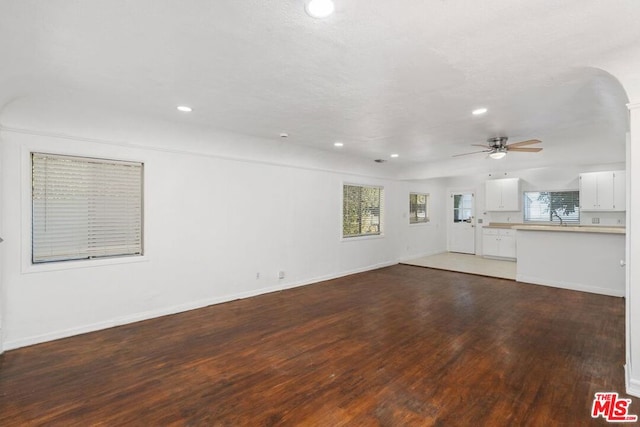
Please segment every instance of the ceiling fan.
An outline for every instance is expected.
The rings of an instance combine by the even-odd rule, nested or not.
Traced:
[[[470,144],[473,146],[483,147],[484,150],[474,152],[455,155],[453,157],[463,156],[466,155],[487,152],[492,159],[500,159],[504,157],[508,151],[521,152],[538,152],[542,150],[542,148],[536,147],[523,147],[526,146],[541,143],[542,141],[535,139],[506,144],[508,137],[495,137],[487,139],[488,145],[476,144]]]

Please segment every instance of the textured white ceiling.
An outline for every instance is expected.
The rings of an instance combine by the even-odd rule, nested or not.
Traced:
[[[452,155],[474,150],[468,144],[484,142],[488,137],[505,135],[514,140],[542,138],[544,150],[541,154],[509,154],[512,167],[536,167],[564,162],[568,152],[581,164],[623,161],[626,125],[625,94],[615,79],[593,66],[602,59],[636,47],[640,38],[640,0],[483,0],[407,0],[400,2],[373,0],[336,0],[336,13],[323,21],[305,15],[303,0],[182,0],[93,1],[79,0],[0,0],[0,106],[18,97],[47,97],[65,102],[71,92],[97,107],[115,106],[134,115],[275,140],[282,131],[290,134],[285,143],[334,151],[333,142],[342,140],[344,154],[371,160],[401,154],[394,162],[410,168],[431,168],[442,173],[473,167],[483,155],[452,159]],[[176,113],[176,104],[191,105],[195,111],[188,115]],[[484,117],[473,117],[470,111],[482,105],[490,109]]]

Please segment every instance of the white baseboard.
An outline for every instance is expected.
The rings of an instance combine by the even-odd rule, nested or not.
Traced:
[[[280,290],[289,289],[297,287],[304,286],[316,283],[350,275],[364,272],[378,269],[395,265],[399,262],[396,261],[390,261],[386,262],[380,263],[373,265],[350,270],[339,273],[326,275],[291,283],[288,283],[283,285],[277,289],[273,290]]]
[[[560,281],[556,281],[517,274],[516,277],[516,281],[526,283],[560,288],[598,294],[612,296],[621,297],[625,297],[625,289],[618,290],[606,288],[587,286],[583,284]]]
[[[389,266],[398,264],[394,261],[381,263],[350,270],[289,283],[285,283],[234,294],[215,297],[138,313],[119,317],[109,320],[55,331],[8,341],[0,342],[0,354],[3,350],[11,350],[27,346],[87,333],[122,325],[201,308],[217,304],[283,290],[307,285]]]
[[[628,365],[625,365],[626,393],[631,396],[640,397],[640,379],[632,379],[629,372]]]

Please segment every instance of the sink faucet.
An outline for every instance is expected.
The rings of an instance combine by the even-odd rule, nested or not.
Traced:
[[[553,217],[554,215],[559,219],[560,223],[560,225],[563,225],[563,220],[559,214],[554,210],[552,210],[551,213],[551,219],[553,222]]]

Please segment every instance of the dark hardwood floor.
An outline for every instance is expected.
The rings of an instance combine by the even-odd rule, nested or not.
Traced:
[[[499,426],[607,425],[603,419],[591,419],[590,412],[595,391],[614,391],[624,395],[624,299],[403,265],[399,265],[299,288],[232,302],[11,351],[0,357],[0,425],[186,425],[257,426],[266,425]],[[629,413],[640,414],[640,399],[633,399]]]

